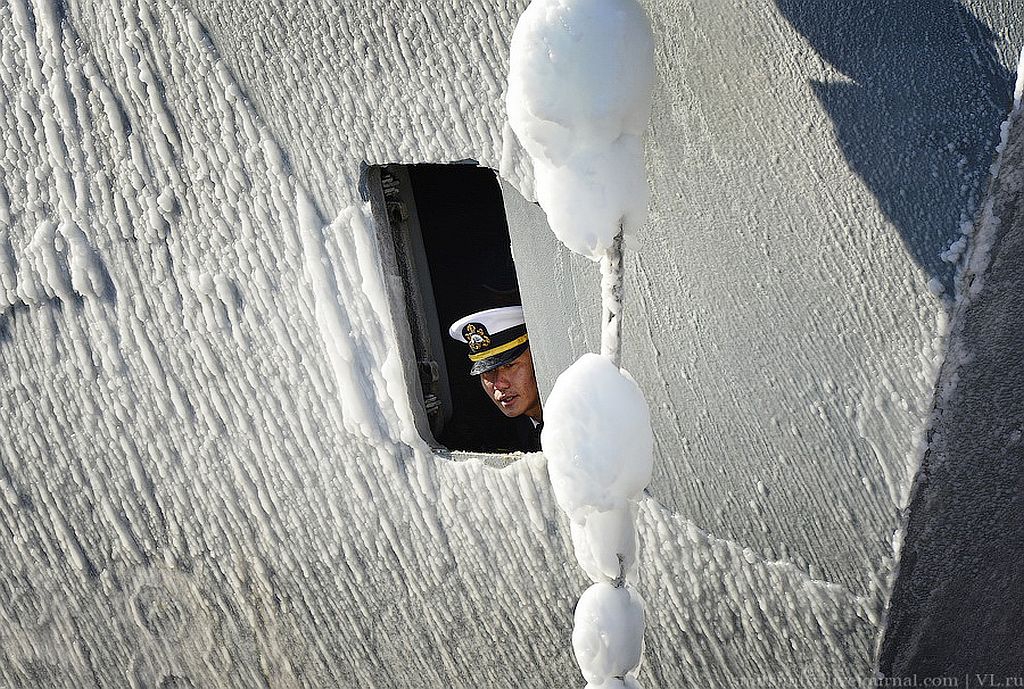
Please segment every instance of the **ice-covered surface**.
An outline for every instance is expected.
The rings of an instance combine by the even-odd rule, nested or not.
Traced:
[[[359,164],[480,159],[530,195],[532,174],[504,123],[504,85],[511,31],[526,2],[288,2],[133,0],[122,3],[11,0],[0,8],[0,424],[0,683],[41,687],[122,686],[571,686],[579,677],[568,645],[574,597],[588,584],[571,556],[571,534],[558,513],[540,454],[498,471],[475,458],[452,462],[428,455],[413,431],[366,212],[356,191]],[[686,4],[674,0],[645,5],[655,25],[659,87],[654,105],[652,225],[626,283],[644,319],[627,336],[626,366],[649,391],[657,445],[665,455],[636,517],[645,551],[638,571],[648,609],[643,671],[650,686],[793,686],[794,668],[813,686],[870,670],[892,534],[916,453],[913,438],[929,408],[943,310],[867,184],[848,167],[835,130],[807,80],[843,86],[846,78],[777,9],[760,2]],[[565,324],[598,321],[593,264],[512,227],[544,387],[597,339]],[[897,181],[941,199],[928,182],[988,167],[987,155],[971,148],[978,124],[968,118],[926,152],[942,163]],[[1021,44],[1019,10],[980,0],[967,7]],[[942,66],[986,40],[965,32],[940,36]],[[986,92],[1009,85],[983,67],[949,83]],[[914,71],[901,75],[900,95],[921,91]],[[930,124],[928,110],[903,118],[896,102],[894,121]],[[1015,62],[1016,48],[1006,48],[998,65]]]
[[[649,196],[644,156],[644,136],[649,124],[655,73],[650,23],[642,6],[634,0],[534,0],[521,16],[512,38],[507,97],[509,123],[533,160],[537,196],[557,237],[569,248],[596,261],[602,258],[621,229],[634,230],[645,221]]]

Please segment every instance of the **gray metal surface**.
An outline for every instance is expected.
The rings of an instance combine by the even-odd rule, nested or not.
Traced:
[[[1024,636],[1020,633],[1024,612],[1024,296],[1024,177],[1024,120],[1017,113],[999,178],[989,195],[999,226],[993,230],[990,265],[982,275],[970,275],[975,297],[960,311],[942,377],[940,402],[911,506],[899,571],[892,596],[880,662],[881,670],[890,677],[968,677],[981,686],[980,676],[994,675],[992,682],[1024,683]]]

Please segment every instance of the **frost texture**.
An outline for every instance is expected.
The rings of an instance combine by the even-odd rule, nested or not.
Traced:
[[[611,246],[621,224],[627,230],[641,225],[646,218],[649,193],[645,169],[643,137],[649,121],[654,80],[653,39],[645,10],[633,0],[534,0],[521,17],[513,35],[507,102],[510,125],[534,161],[538,198],[557,237],[572,250],[598,261]]]
[[[127,0],[123,3],[14,0],[0,4],[0,135],[5,145],[0,182],[0,419],[0,687],[570,686],[578,675],[569,642],[574,592],[588,585],[582,571],[566,564],[573,527],[558,518],[543,456],[534,454],[500,470],[476,460],[454,462],[425,451],[410,420],[409,398],[374,247],[376,237],[356,180],[360,163],[443,162],[471,157],[496,168],[503,142],[505,61],[513,25],[526,2],[425,2],[413,13],[407,3],[290,3],[288,14],[266,3]],[[880,606],[863,570],[833,564],[842,585],[808,574],[808,563],[829,563],[831,550],[805,547],[807,536],[870,560],[872,538],[849,524],[805,530],[790,511],[812,505],[796,489],[815,488],[815,472],[782,473],[794,491],[730,465],[738,413],[722,412],[715,426],[659,425],[659,447],[684,448],[678,434],[700,429],[660,488],[666,493],[698,460],[727,472],[688,494],[685,512],[644,496],[637,509],[647,630],[644,670],[652,686],[683,687],[699,674],[705,686],[791,686],[790,667],[815,673],[817,687],[869,671]],[[918,369],[894,363],[884,349],[866,349],[850,369],[872,381],[895,375],[880,392],[865,381],[851,403],[880,448],[879,461],[901,468],[898,440],[908,426],[894,400]],[[676,373],[692,371],[674,350],[665,350],[668,398],[651,398],[651,406],[694,418],[734,402],[727,386],[691,403]],[[904,275],[883,241],[843,248],[843,256],[879,264],[873,310],[843,326],[869,328]],[[702,346],[755,332],[740,307],[698,301]],[[706,13],[690,18],[679,3],[649,6],[687,47],[680,66],[708,51],[687,30],[722,36]],[[881,470],[863,466],[882,507],[841,492],[849,478],[836,474],[829,501],[860,524],[890,508]],[[703,111],[729,132],[677,137],[683,144],[764,142],[749,108],[734,121]],[[766,194],[706,168],[712,207],[745,209]],[[748,271],[718,264],[744,248],[699,234],[693,250],[725,280]],[[820,283],[764,282],[773,301],[749,302],[773,321],[811,307],[773,302],[792,283],[814,293]],[[709,376],[731,371],[742,381],[763,380],[755,357],[708,360]],[[726,489],[758,477],[769,483],[755,512],[727,499]],[[774,15],[757,10],[759,52],[784,39]],[[746,520],[777,535],[780,549],[737,534]],[[667,182],[686,159],[668,150],[654,177]],[[663,307],[676,294],[650,296],[650,314],[685,322]],[[804,86],[802,74],[770,72],[763,83]],[[720,504],[732,521],[709,536],[709,511]],[[752,470],[771,465],[767,455],[734,453]],[[847,427],[836,421],[806,437],[816,443]],[[659,238],[677,253],[679,227],[666,226]],[[780,433],[754,428],[778,453]],[[639,281],[637,300],[666,280]],[[630,677],[601,684],[606,689],[637,686]],[[845,298],[847,270],[830,271]],[[777,390],[748,385],[752,400]],[[828,444],[815,461],[843,454]],[[664,199],[659,211],[682,217]]]

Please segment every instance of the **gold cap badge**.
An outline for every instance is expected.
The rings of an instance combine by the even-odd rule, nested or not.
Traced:
[[[469,323],[463,329],[463,336],[469,345],[471,351],[475,353],[490,346],[491,339],[485,326],[479,323]]]

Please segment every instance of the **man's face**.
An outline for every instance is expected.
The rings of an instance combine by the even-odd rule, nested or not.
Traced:
[[[480,378],[483,389],[500,410],[508,417],[516,417],[525,414],[538,421],[542,420],[542,411],[535,376],[531,353],[528,349],[516,359],[504,365],[480,374]]]

